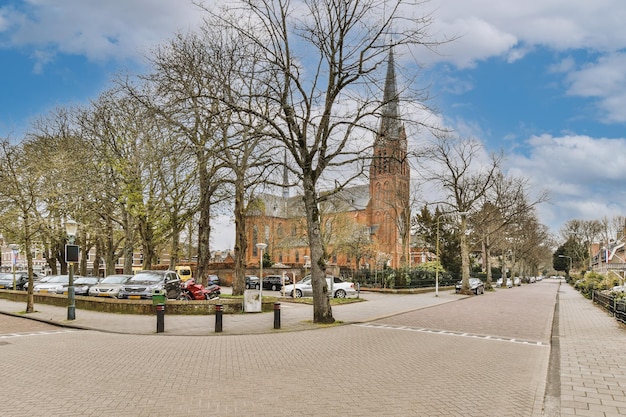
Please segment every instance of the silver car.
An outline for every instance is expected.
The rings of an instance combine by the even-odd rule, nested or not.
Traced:
[[[44,282],[40,282],[35,284],[33,290],[34,293],[56,293],[57,288],[62,287],[69,284],[69,275],[55,275],[57,276],[52,276]],[[77,276],[73,278],[78,278]]]
[[[118,274],[110,275],[106,277],[99,283],[93,286],[89,290],[89,295],[92,296],[105,297],[118,298],[119,293],[122,286],[128,282],[132,275]]]
[[[357,293],[353,283],[344,281],[340,277],[327,276],[326,279],[328,288],[333,298],[339,298],[354,297]],[[285,296],[294,297],[294,287],[295,289],[295,298],[306,297],[313,297],[313,288],[310,275],[307,276],[295,284],[287,285],[283,287]]]
[[[98,284],[99,278],[97,277],[76,277],[73,281],[75,295],[88,295],[89,288],[94,285]],[[68,294],[69,283],[61,286],[57,287],[56,292],[58,294]]]
[[[161,270],[140,270],[131,279],[120,288],[119,298],[124,299],[151,299],[154,292],[164,291],[167,298],[172,299],[177,299],[181,297],[181,281],[178,275],[175,271]]]

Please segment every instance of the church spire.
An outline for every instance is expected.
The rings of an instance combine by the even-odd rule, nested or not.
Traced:
[[[398,139],[401,131],[401,125],[399,111],[399,99],[397,89],[393,48],[389,49],[388,63],[383,96],[381,124],[379,134],[382,141]]]
[[[397,90],[393,49],[390,49],[389,53],[387,71],[385,82],[383,101],[383,117],[391,117],[397,119],[398,117],[398,107],[399,107]]]

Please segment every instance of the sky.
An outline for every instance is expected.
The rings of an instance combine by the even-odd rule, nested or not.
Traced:
[[[626,3],[622,0],[429,0],[421,6],[433,18],[428,30],[433,39],[456,38],[438,48],[437,52],[414,57],[422,67],[419,75],[430,89],[431,107],[436,108],[443,123],[462,135],[479,139],[489,151],[505,150],[504,168],[507,173],[528,178],[533,190],[547,190],[551,200],[537,207],[538,219],[556,234],[566,221],[573,219],[594,220],[626,215],[626,24]],[[186,0],[0,0],[0,137],[18,141],[32,123],[55,108],[85,104],[109,87],[114,76],[125,71],[136,74],[145,71],[144,58],[154,46],[169,39],[178,31],[186,31],[200,24],[203,15],[198,8]],[[213,249],[231,249],[234,243],[234,236],[226,215],[215,227]]]

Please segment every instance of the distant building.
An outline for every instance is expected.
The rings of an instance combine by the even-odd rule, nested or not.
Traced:
[[[373,269],[388,266],[394,268],[409,264],[409,196],[410,170],[407,159],[407,140],[405,130],[400,118],[394,63],[393,51],[389,53],[380,126],[373,147],[373,157],[369,170],[369,184],[350,187],[337,192],[320,206],[322,221],[322,233],[328,256],[327,262],[332,265],[357,269]],[[262,194],[249,203],[246,220],[247,242],[246,261],[247,265],[258,265],[260,260],[256,244],[262,241],[268,245],[266,251],[273,262],[296,266],[307,264],[309,254],[302,196],[290,196],[288,187],[284,185],[282,195]]]

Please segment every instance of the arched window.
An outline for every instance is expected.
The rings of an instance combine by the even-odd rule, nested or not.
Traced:
[[[253,225],[252,238],[252,252],[253,256],[258,256],[258,250],[256,245],[258,242],[258,229],[256,225],[254,227]]]

